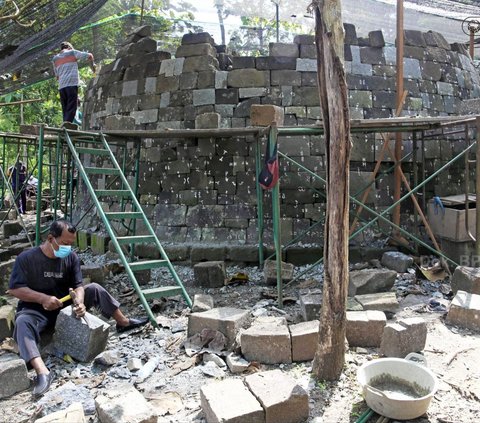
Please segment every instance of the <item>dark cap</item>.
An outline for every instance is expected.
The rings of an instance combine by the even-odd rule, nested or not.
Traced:
[[[68,49],[73,49],[73,47],[71,43],[65,41],[60,44],[60,46],[61,50]]]

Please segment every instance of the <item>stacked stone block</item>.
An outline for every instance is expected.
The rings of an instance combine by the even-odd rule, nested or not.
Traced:
[[[255,105],[275,105],[283,114],[284,125],[315,125],[322,117],[317,88],[317,63],[314,36],[297,35],[292,43],[270,43],[268,57],[233,57],[223,47],[218,49],[209,33],[185,34],[174,56],[158,50],[148,31],[143,28],[130,37],[120,49],[114,62],[103,67],[88,89],[85,108],[86,126],[105,129],[176,129],[245,127],[251,125],[251,108]],[[161,240],[183,243],[212,242],[245,244],[258,242],[255,182],[255,146],[251,137],[220,139],[212,138],[144,140],[139,185],[140,202],[148,207],[149,215]],[[460,101],[480,96],[480,78],[466,52],[458,45],[450,45],[440,33],[405,30],[404,85],[408,92],[402,116],[440,116],[458,113]],[[396,46],[386,45],[381,31],[373,31],[360,40],[353,25],[345,24],[346,35],[344,48],[351,119],[389,118],[395,115]],[[282,242],[288,242],[322,217],[325,203],[309,186],[323,190],[323,182],[301,171],[295,164],[281,161],[282,193]],[[378,136],[354,134],[351,155],[351,195],[359,192],[370,179],[373,163],[379,156],[383,140]],[[325,177],[325,146],[322,138],[313,136],[292,136],[280,138],[280,150],[298,163]],[[451,159],[458,148],[457,142],[439,144],[437,139],[425,143],[426,169],[437,169],[441,161]],[[383,207],[392,203],[388,176],[377,182],[366,201],[368,205]],[[437,190],[454,189],[464,178],[464,172],[453,166],[447,175],[449,183],[430,187],[427,196]],[[318,228],[307,233],[302,242],[322,244],[322,229]],[[404,140],[404,154],[412,150],[412,140]],[[384,160],[386,169],[393,159],[387,154]],[[270,204],[268,192],[265,197],[265,206]],[[267,214],[265,226],[272,225]]]

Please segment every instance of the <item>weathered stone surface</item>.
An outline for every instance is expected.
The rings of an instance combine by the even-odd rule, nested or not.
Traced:
[[[203,113],[205,114],[198,115],[195,119],[195,128],[198,129],[215,129],[220,127],[220,125],[221,117],[219,113]]]
[[[104,126],[106,130],[126,130],[135,128],[135,120],[133,117],[127,116],[116,115],[106,116]]]
[[[30,381],[28,377],[25,361],[21,359],[15,359],[17,360],[1,361],[0,364],[0,379],[2,382],[0,385],[0,400],[30,387]]]
[[[248,69],[235,69],[229,72],[227,80],[228,87],[240,88],[255,87],[265,87],[267,84],[267,77],[266,72],[254,69],[246,68]]]
[[[305,321],[310,321],[318,319],[321,308],[322,302],[322,294],[308,294],[300,296],[300,304],[301,312],[302,316]]]
[[[15,315],[15,306],[8,304],[0,307],[0,341],[8,337],[11,337],[13,331]]]
[[[93,253],[101,255],[105,253],[108,249],[108,242],[110,241],[110,237],[108,234],[99,232],[97,233],[92,233],[91,236],[91,248]]]
[[[449,324],[458,325],[458,326],[475,330],[480,330],[480,295],[468,293],[464,291],[458,291],[451,303],[446,319]]]
[[[394,251],[389,251],[382,254],[381,264],[389,269],[394,270],[399,273],[403,273],[407,272],[408,268],[413,265],[413,257],[407,255],[400,252]]]
[[[199,333],[204,329],[216,330],[223,333],[225,335],[227,342],[227,347],[231,347],[235,341],[236,335],[240,329],[247,326],[249,322],[249,312],[246,310],[238,309],[227,307],[223,307],[219,308],[215,308],[204,312],[193,313],[189,316],[188,329],[188,336],[192,336],[195,334]]]
[[[9,238],[11,236],[18,235],[23,229],[23,227],[20,222],[15,221],[13,222],[5,221],[2,226],[3,228],[3,234],[5,238]]]
[[[370,46],[376,48],[380,48],[385,46],[385,42],[384,38],[383,33],[380,29],[376,31],[372,31],[368,34]]]
[[[408,45],[422,47],[426,47],[426,42],[424,36],[424,35],[421,31],[413,30],[404,30],[404,39],[405,45]]]
[[[367,311],[347,311],[346,335],[348,342],[351,347],[379,347],[381,343],[385,325],[386,325],[386,317],[384,312],[380,311],[369,310]]]
[[[266,260],[264,263],[264,278],[267,285],[276,285],[277,281],[277,275],[276,260]],[[281,262],[281,277],[283,282],[287,282],[293,278],[294,267],[291,263]]]
[[[394,292],[387,292],[383,293],[379,293],[369,294],[357,295],[353,298],[363,307],[363,310],[378,310],[386,312],[390,312],[395,313],[398,309],[399,304]]]
[[[209,43],[202,43],[198,44],[194,44],[182,45],[178,47],[175,56],[178,57],[185,57],[198,56],[209,55],[215,57],[216,55],[216,51],[214,47]]]
[[[225,263],[222,261],[210,261],[198,263],[194,265],[194,271],[195,285],[205,287],[216,288],[224,286],[226,276],[225,269]]]
[[[313,360],[318,344],[319,322],[318,320],[313,320],[291,325],[289,327],[291,336],[292,348],[292,361],[296,362],[299,361],[306,361]]]
[[[219,66],[218,60],[214,57],[209,55],[205,56],[194,56],[188,57],[184,59],[182,72],[195,72],[210,71],[214,71],[218,70]]]
[[[214,40],[211,35],[207,32],[201,32],[199,33],[190,33],[183,35],[181,44],[183,45],[192,44],[200,44],[207,43],[213,45],[215,44]]]
[[[476,268],[464,266],[458,266],[455,270],[452,279],[451,284],[453,293],[455,294],[459,291],[464,291],[471,294],[475,294],[480,295],[480,268]]]
[[[292,363],[292,357],[291,340],[289,331],[285,321],[281,319],[258,319],[252,326],[241,333],[240,338],[241,349],[244,357],[248,360],[253,361],[257,361],[268,364],[287,363]]]
[[[103,423],[157,423],[158,417],[153,408],[146,400],[141,393],[132,386],[126,384],[115,389],[109,390],[96,397],[95,402],[99,419]]]
[[[193,92],[193,105],[196,106],[206,105],[211,104],[215,104],[215,89],[211,88],[205,88],[207,89],[203,89],[195,90]]]
[[[36,423],[65,423],[69,422],[74,423],[87,423],[87,422],[82,404],[79,402],[77,402],[72,404],[66,408],[47,415],[39,419],[35,420]]]
[[[309,416],[308,394],[292,377],[278,369],[249,375],[245,379],[245,383],[250,390],[259,401],[265,410],[265,423],[300,423],[306,421]]]
[[[299,57],[299,51],[298,44],[294,43],[269,43],[269,55],[273,57],[277,56],[286,57],[290,57],[295,58]]]
[[[195,294],[194,296],[192,308],[192,313],[199,312],[207,311],[213,309],[214,307],[214,300],[212,296],[211,295],[201,294]]]
[[[243,373],[248,367],[250,363],[244,359],[240,356],[236,355],[233,351],[227,355],[226,360],[227,365],[230,371],[235,374],[238,373]]]
[[[54,389],[50,389],[38,402],[38,406],[41,406],[43,413],[48,414],[58,411],[75,403],[81,403],[84,411],[85,415],[91,415],[95,414],[95,402],[90,389],[88,389],[84,386],[77,386],[71,381],[69,381]],[[57,401],[59,397],[63,400],[61,402]]]
[[[81,362],[86,362],[91,360],[104,350],[108,339],[109,325],[97,317],[87,312],[85,318],[79,319],[72,316],[72,307],[68,306],[60,311],[56,322],[54,338],[55,347],[62,352]]]
[[[15,262],[15,258],[7,261],[0,263],[0,295],[5,294],[5,293],[8,288],[9,281],[11,273]]]
[[[91,282],[95,282],[101,284],[105,283],[105,276],[106,270],[103,265],[99,264],[88,263],[81,266],[81,270],[83,278],[88,278]]]
[[[262,407],[255,397],[247,388],[240,379],[228,379],[223,381],[203,386],[200,390],[200,394],[201,406],[206,418],[207,422],[238,423],[265,423],[265,414]]]
[[[384,329],[380,350],[380,354],[390,357],[395,357],[404,358],[409,352],[419,352],[425,348],[427,333],[427,329],[426,322],[421,318],[407,318],[394,323],[387,324]]]
[[[253,104],[250,109],[250,117],[252,126],[270,126],[273,122],[278,126],[283,126],[284,120],[284,108],[273,105],[259,105]]]
[[[397,273],[391,270],[375,269],[364,269],[356,271],[351,271],[349,283],[348,294],[350,296],[380,292],[384,292],[391,289],[396,279]]]

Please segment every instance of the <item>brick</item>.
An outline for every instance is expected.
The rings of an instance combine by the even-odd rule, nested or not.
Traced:
[[[397,276],[397,272],[391,270],[375,269],[364,269],[356,271],[350,271],[348,294],[350,296],[388,291],[392,288]]]
[[[394,323],[390,323],[385,326],[382,340],[380,348],[380,354],[390,357],[396,357],[403,358],[411,352],[419,352],[425,348],[427,333],[427,329],[426,322],[421,318],[407,318]]]
[[[41,418],[36,420],[36,423],[62,423],[66,422],[83,423],[87,423],[82,403],[76,402],[69,406],[65,409],[54,412],[47,415]]]
[[[467,292],[471,294],[475,294],[480,295],[480,268],[476,268],[464,266],[458,266],[455,270],[452,278],[451,285],[453,293],[455,294],[459,291],[463,291]]]
[[[289,331],[284,318],[267,318],[263,319],[259,318],[252,326],[241,333],[240,340],[242,354],[248,361],[256,361],[267,364],[290,363],[292,362],[291,340]]]
[[[318,319],[321,308],[322,302],[322,294],[308,294],[300,296],[300,304],[301,312],[302,316],[305,321],[310,321]]]
[[[55,347],[62,352],[81,362],[88,362],[105,349],[108,339],[109,325],[97,317],[87,312],[84,319],[78,319],[72,316],[73,308],[69,306],[61,310],[56,321],[54,337]]]
[[[218,422],[227,423],[265,423],[265,414],[263,409],[259,402],[243,383],[240,379],[230,379],[210,384],[201,387],[200,394],[201,407],[206,418],[206,421],[210,423]]]
[[[398,301],[394,292],[385,292],[383,293],[366,294],[360,295],[355,295],[354,299],[361,305],[364,310],[378,310],[386,312],[390,312],[395,313],[398,309],[399,305]]]
[[[457,291],[455,296],[450,305],[446,320],[450,324],[457,325],[461,327],[468,328],[474,330],[480,330],[480,295],[468,293],[464,291]]]
[[[303,322],[289,326],[291,336],[292,350],[292,362],[303,361],[308,361],[313,360],[318,344],[319,322],[318,320],[311,320],[309,321]]]
[[[99,420],[103,423],[157,423],[158,416],[154,409],[146,400],[141,393],[132,386],[126,384],[106,391],[94,398]]]
[[[278,126],[283,126],[284,120],[284,111],[282,107],[271,105],[259,105],[253,104],[250,109],[250,117],[252,126],[268,126],[274,123]]]
[[[28,377],[25,361],[21,359],[17,359],[13,360],[5,361],[0,362],[0,379],[2,382],[0,385],[0,399],[2,399],[29,388],[30,384],[30,381]]]
[[[222,307],[220,308],[216,308],[203,312],[193,313],[189,316],[188,329],[188,336],[193,336],[193,335],[201,332],[205,328],[222,332],[225,336],[227,341],[227,348],[230,348],[234,344],[238,331],[249,323],[249,311],[227,307]]]
[[[195,285],[204,287],[213,288],[224,287],[226,275],[225,270],[225,263],[222,261],[209,261],[207,262],[198,263],[194,265],[194,277]]]
[[[385,313],[381,311],[368,310],[366,311],[347,311],[346,316],[346,336],[350,347],[379,347],[381,343],[384,329],[386,322],[386,318]]]
[[[300,423],[306,421],[309,416],[309,400],[307,392],[298,384],[294,378],[278,369],[277,369],[249,375],[244,379],[247,386],[263,407],[265,412],[265,423]]]
[[[382,254],[381,264],[389,269],[394,270],[399,273],[403,273],[407,272],[408,268],[413,266],[413,257],[407,255],[400,252],[394,251],[389,251]]]
[[[15,316],[15,310],[16,308],[12,305],[8,304],[0,307],[0,341],[8,337],[12,336],[14,324]]]

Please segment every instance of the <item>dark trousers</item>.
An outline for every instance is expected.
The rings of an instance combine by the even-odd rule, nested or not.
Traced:
[[[33,359],[40,356],[39,348],[40,336],[41,332],[54,323],[40,312],[35,310],[23,309],[16,314],[15,326],[13,336],[18,345],[21,358],[28,362]],[[119,302],[112,297],[104,288],[94,282],[85,287],[85,294],[84,303],[87,309],[94,307],[98,308],[104,317],[110,318],[115,311],[119,308]]]
[[[21,214],[25,214],[26,212],[26,205],[27,201],[26,196],[26,191],[25,187],[22,187],[20,192],[18,194],[17,190],[16,186],[12,184],[12,188],[15,196],[19,196],[17,199],[17,207],[18,207]]]
[[[73,122],[76,113],[78,102],[78,86],[68,86],[70,87],[65,87],[59,90],[64,122]]]

